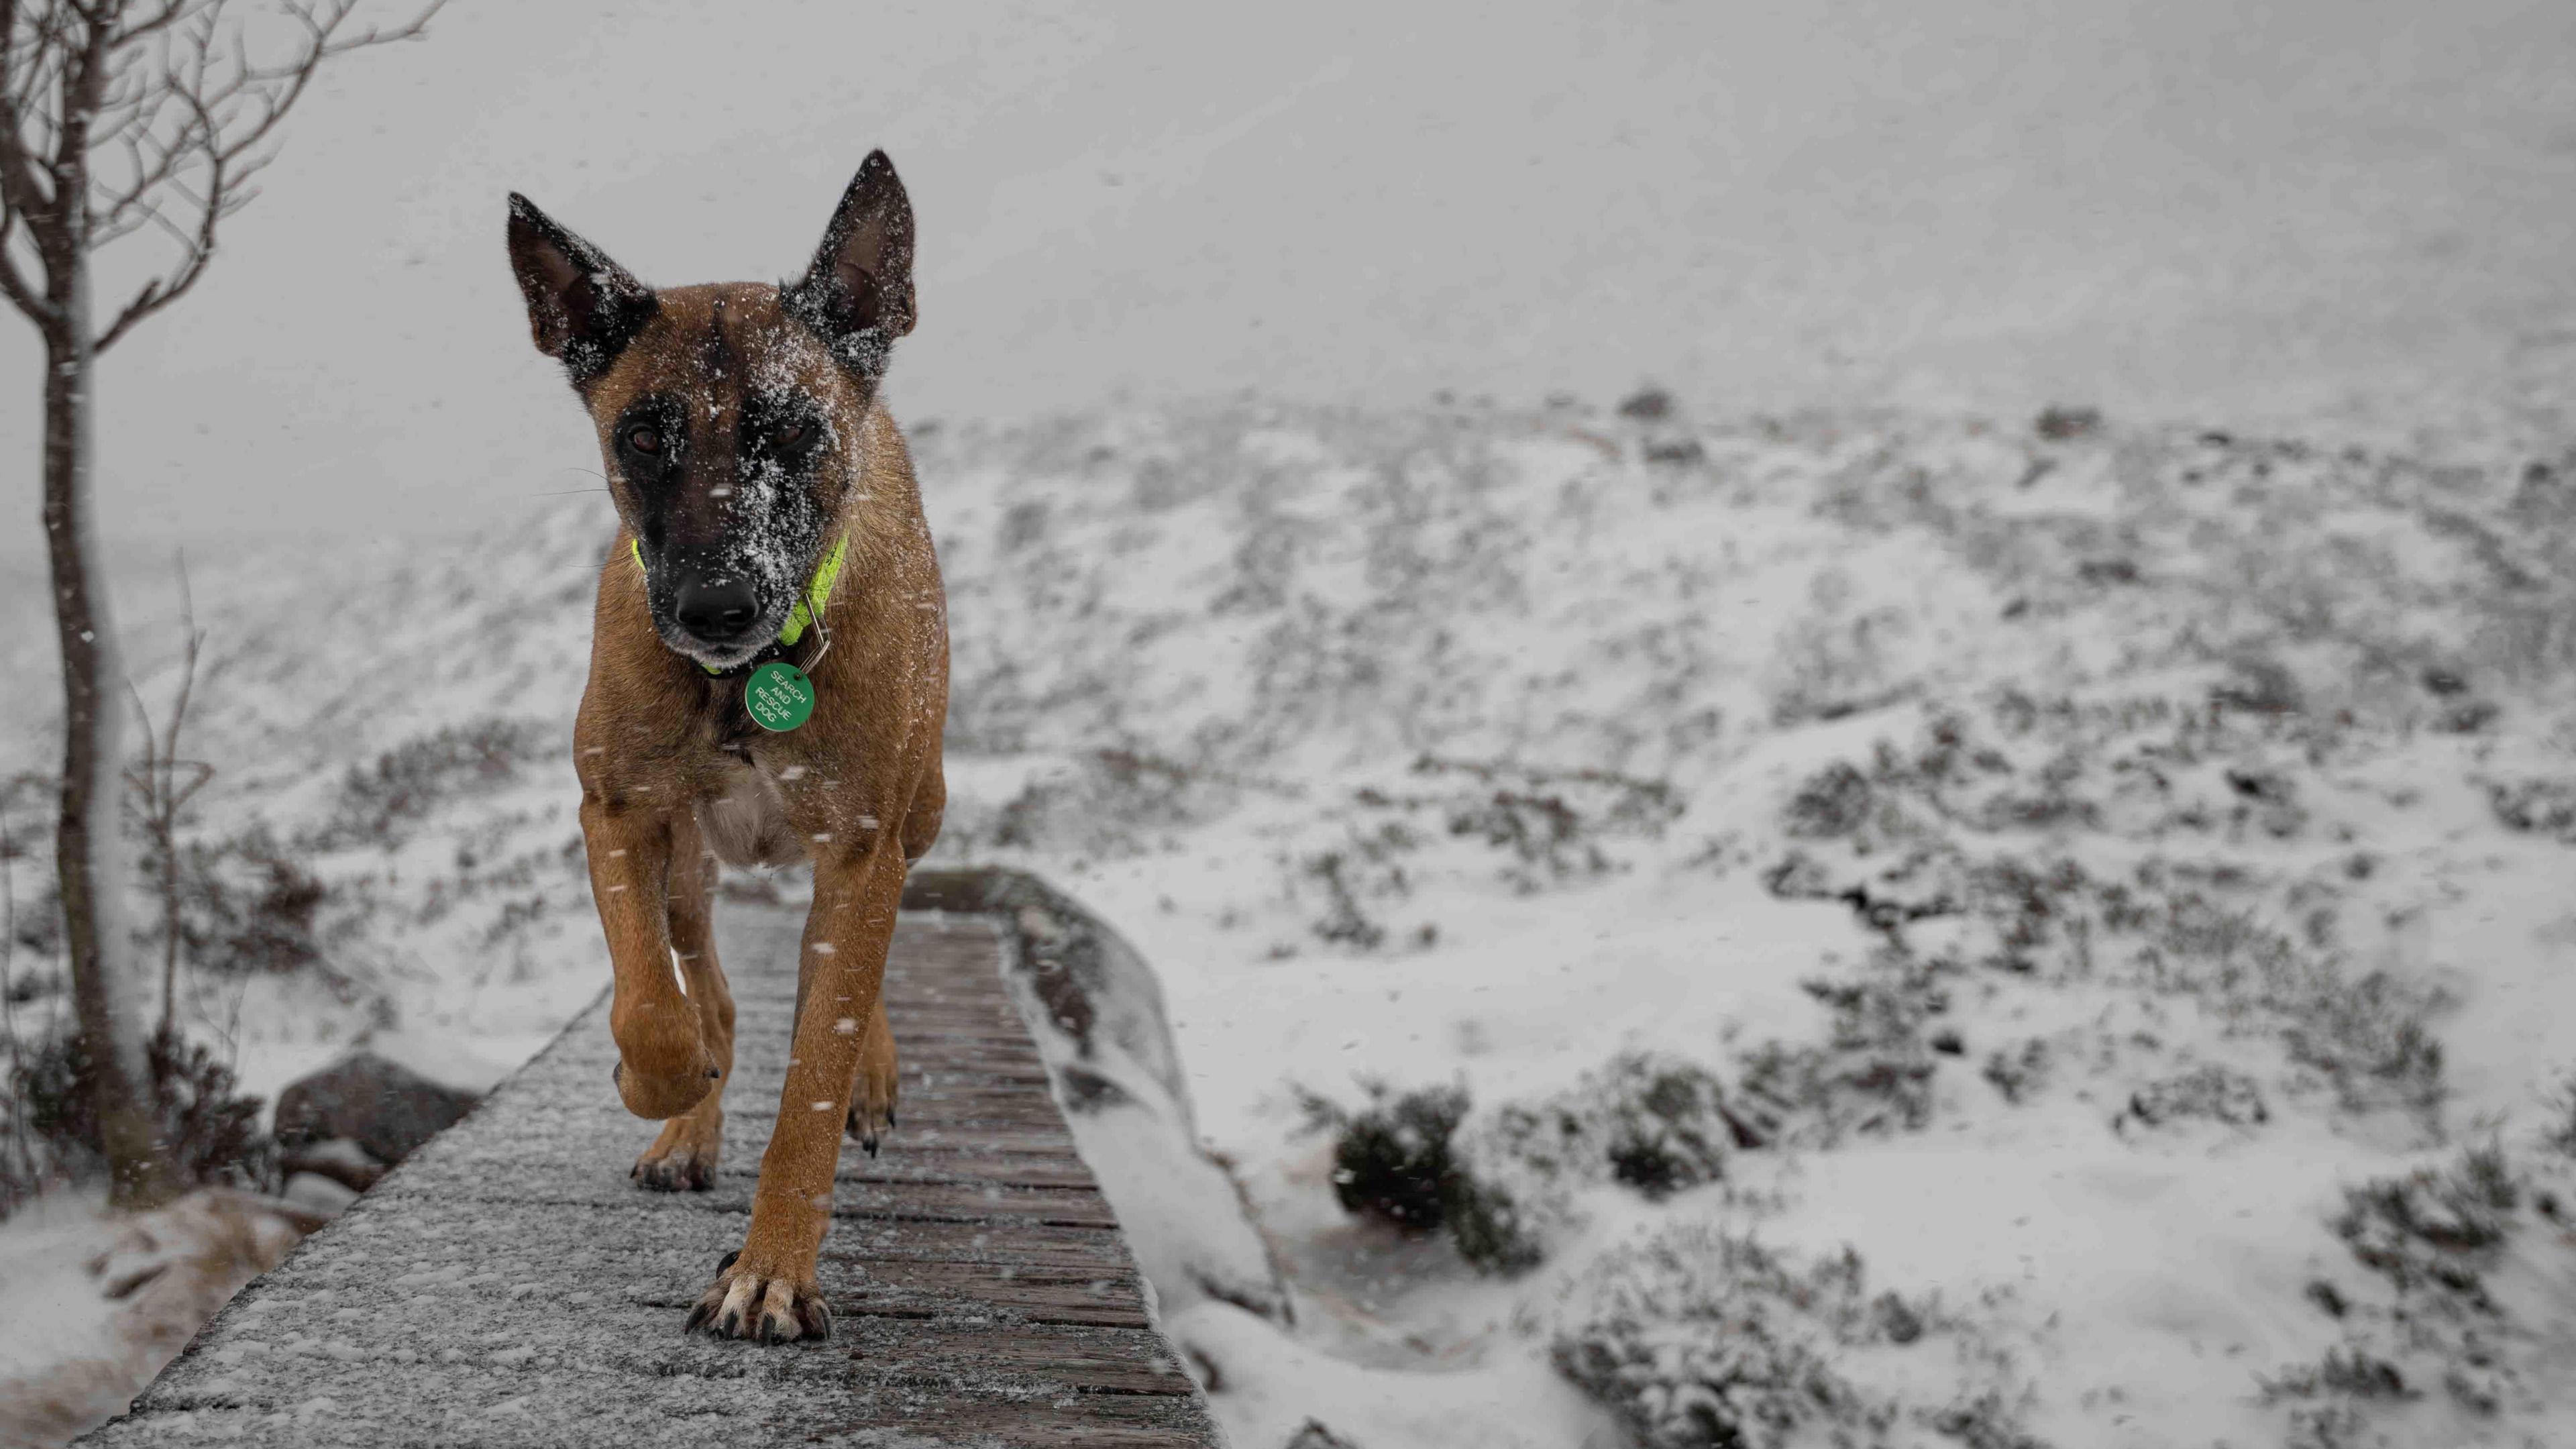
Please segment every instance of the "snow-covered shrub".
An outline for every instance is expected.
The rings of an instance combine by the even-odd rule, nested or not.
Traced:
[[[2409,1410],[2413,1442],[2466,1442],[2486,1436],[2470,1426],[2512,1408],[2529,1409],[2563,1377],[2559,1291],[2571,1266],[2564,1193],[2569,1164],[2552,1154],[2519,1163],[2497,1141],[2463,1151],[2453,1163],[2352,1186],[2329,1226],[2369,1276],[2357,1291],[2321,1281],[2310,1286],[2308,1300],[2338,1323],[2339,1340],[2318,1359],[2288,1366],[2263,1380],[2267,1399],[2291,1402],[2292,1442],[2338,1445],[2388,1442],[2371,1432],[2391,1404],[2428,1399],[2439,1408]],[[2427,1422],[2427,1413],[2453,1420],[2446,1429]]]
[[[218,841],[190,841],[181,847],[177,884],[180,945],[184,959],[191,965],[223,976],[292,972],[323,963],[326,929],[321,914],[333,895],[332,887],[306,869],[300,854],[284,847],[264,824]]]
[[[2515,832],[2544,834],[2569,843],[2576,843],[2576,781],[2549,779],[2526,779],[2514,781],[2492,781],[2486,785],[2490,806],[2501,823]]]
[[[1789,837],[1801,839],[1841,838],[1852,835],[1868,823],[1874,801],[1871,778],[1847,762],[1837,761],[1806,779],[1793,794],[1784,811],[1784,827]]]
[[[1902,662],[1907,652],[1901,647],[1915,627],[1907,612],[1888,604],[1871,604],[1845,573],[1830,568],[1811,581],[1807,611],[1781,630],[1766,682],[1775,726],[1788,727],[1812,721],[1836,719],[1893,702],[1914,688],[1917,676]]]
[[[1647,1449],[1753,1449],[1786,1444],[1802,1429],[1821,1423],[1866,1434],[1881,1435],[1896,1421],[1895,1406],[1850,1382],[1834,1367],[1844,1348],[1873,1334],[1859,1259],[1851,1252],[1800,1271],[1752,1239],[1694,1226],[1658,1235],[1603,1257],[1578,1291],[1583,1298],[1570,1326],[1560,1331],[1550,1349],[1558,1370],[1617,1417]]]
[[[2438,989],[2408,981],[2380,969],[2354,979],[2311,975],[2293,983],[2276,1001],[2287,1019],[2283,1035],[2293,1058],[2321,1070],[2333,1080],[2346,1105],[2358,1111],[2389,1104],[2432,1115],[2445,1094],[2444,1051],[2428,1020],[2449,1001]]]
[[[2010,1103],[2019,1104],[2032,1098],[2044,1088],[2054,1068],[2054,1052],[2045,1039],[2027,1037],[2014,1046],[1998,1050],[1990,1054],[1982,1070],[1982,1076]]]
[[[1292,881],[1293,892],[1317,901],[1318,911],[1308,926],[1320,940],[1358,951],[1373,951],[1388,941],[1390,930],[1379,914],[1385,903],[1402,901],[1411,894],[1411,880],[1402,860],[1419,848],[1419,839],[1401,820],[1384,822],[1371,829],[1350,828],[1338,845],[1304,856]]]
[[[406,836],[409,827],[445,801],[493,789],[512,781],[527,761],[564,745],[561,722],[488,717],[460,726],[448,726],[414,738],[380,755],[372,767],[353,765],[344,778],[329,818],[300,845],[312,850],[333,850],[365,845],[392,848]]]
[[[2316,1364],[2295,1366],[2261,1381],[2266,1400],[2330,1397],[2400,1400],[2419,1396],[2398,1366],[2363,1349],[2340,1346],[2328,1350]]]
[[[2447,1170],[2424,1169],[2402,1177],[2376,1180],[2346,1191],[2344,1207],[2330,1225],[2359,1262],[2387,1280],[2401,1292],[2436,1291],[2483,1309],[2493,1305],[2482,1275],[2495,1263],[2510,1232],[2523,1192],[2501,1150],[2493,1145],[2465,1152],[2456,1166]]]
[[[1110,748],[1085,751],[1063,768],[1034,775],[1017,792],[994,807],[966,800],[952,816],[947,831],[959,837],[952,846],[1057,851],[1090,858],[1117,858],[1141,853],[1173,830],[1197,824],[1229,807],[1240,795],[1234,784],[1197,765],[1135,749]]]
[[[1454,836],[1478,840],[1513,857],[1504,877],[1525,894],[1547,885],[1607,873],[1614,865],[1602,843],[1604,836],[1656,836],[1683,808],[1667,784],[1599,771],[1516,771],[1493,765],[1424,758],[1414,766],[1417,775],[1463,776],[1481,789],[1462,790],[1446,805],[1447,829]]]
[[[2268,1122],[2270,1114],[2259,1085],[2247,1074],[2213,1063],[2147,1083],[2134,1091],[2114,1126],[2135,1122],[2144,1126],[2157,1126],[2185,1119],[2211,1120],[2237,1127],[2252,1127]]]
[[[1425,791],[1362,790],[1359,799],[1363,805],[1434,819],[1453,838],[1480,843],[1504,855],[1501,878],[1523,894],[1604,874],[1620,867],[1607,845],[1615,839],[1655,839],[1682,812],[1683,802],[1667,782],[1593,769],[1561,770],[1427,756],[1416,759],[1408,774],[1433,786]]]
[[[146,1103],[152,1114],[155,1134],[183,1183],[266,1187],[272,1174],[273,1145],[261,1127],[262,1098],[242,1095],[233,1072],[204,1046],[168,1032],[156,1032],[147,1043]],[[103,1149],[88,1058],[75,1032],[45,1039],[11,1074],[9,1087],[23,1110],[23,1126],[56,1168],[77,1173],[99,1162]]]
[[[1550,1353],[1559,1371],[1617,1418],[1645,1449],[1780,1449],[1795,1443],[1886,1445],[1908,1424],[1983,1449],[2022,1449],[2037,1443],[2021,1430],[1994,1356],[1968,1353],[1967,1371],[1935,1374],[1960,1390],[1952,1401],[1920,1405],[1873,1385],[1922,1376],[1870,1371],[1870,1357],[1958,1353],[1966,1327],[1934,1302],[1869,1290],[1862,1261],[1851,1249],[1809,1263],[1709,1223],[1671,1223],[1605,1254],[1570,1289]]]
[[[1581,1192],[1615,1183],[1654,1199],[1721,1178],[1729,1154],[1755,1137],[1731,1114],[1720,1079],[1696,1064],[1658,1055],[1631,1053],[1616,1057],[1566,1091],[1540,1102],[1507,1104],[1473,1118],[1453,1149],[1463,1178],[1473,1189],[1452,1217],[1451,1232],[1463,1256],[1490,1271],[1514,1271],[1534,1265],[1581,1214]]]
[[[2540,1145],[2563,1158],[2576,1159],[2576,1073],[2562,1077],[2551,1091],[2544,1104],[2548,1113],[2540,1138]]]
[[[1337,1199],[1346,1211],[1372,1214],[1416,1234],[1442,1229],[1467,1189],[1451,1152],[1451,1140],[1471,1104],[1462,1086],[1432,1087],[1396,1094],[1385,1083],[1367,1083],[1368,1104],[1355,1113],[1310,1092],[1301,1097],[1310,1128],[1335,1134],[1333,1182]]]
[[[1729,1108],[1752,1140],[1828,1147],[1854,1134],[1920,1130],[1931,1119],[1936,1058],[1926,1023],[1949,1009],[1948,994],[1937,970],[1898,944],[1877,951],[1863,972],[1840,979],[1813,978],[1800,984],[1831,1013],[1824,1043],[1767,1042],[1746,1054]]]
[[[1436,922],[1390,920],[1391,910],[1433,881],[1497,879],[1520,895],[1576,884],[1625,868],[1622,843],[1658,837],[1684,807],[1666,782],[1589,769],[1557,770],[1493,762],[1420,756],[1398,776],[1360,787],[1301,839],[1277,850],[1288,897],[1306,911],[1308,930],[1334,947],[1357,952],[1431,945],[1439,936]]]

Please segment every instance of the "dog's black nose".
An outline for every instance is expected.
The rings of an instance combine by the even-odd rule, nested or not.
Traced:
[[[683,628],[702,639],[724,641],[738,637],[751,627],[757,613],[755,596],[749,580],[739,576],[707,575],[685,579],[677,588],[673,602],[674,615]]]

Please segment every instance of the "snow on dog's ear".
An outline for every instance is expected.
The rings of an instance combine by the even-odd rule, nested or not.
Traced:
[[[525,300],[537,349],[563,362],[576,385],[586,384],[604,372],[658,309],[653,292],[591,244],[560,225],[515,191],[509,198],[508,244],[513,269]]]
[[[788,311],[822,338],[842,363],[872,380],[883,373],[892,340],[913,331],[916,319],[912,272],[914,225],[907,194],[889,159],[880,149],[867,157],[841,199],[805,278],[781,290]]]

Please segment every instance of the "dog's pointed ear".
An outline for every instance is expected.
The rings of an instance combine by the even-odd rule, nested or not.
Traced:
[[[554,221],[515,191],[509,198],[508,244],[512,265],[527,307],[536,348],[563,362],[577,387],[599,377],[652,317],[658,305],[652,291],[597,248]]]
[[[912,268],[915,227],[907,193],[884,151],[869,154],[841,199],[806,276],[782,291],[789,312],[822,337],[844,364],[871,378],[881,375],[893,340],[912,331],[916,321]]]

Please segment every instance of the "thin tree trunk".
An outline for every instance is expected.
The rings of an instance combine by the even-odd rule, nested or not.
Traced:
[[[57,860],[77,1020],[94,1093],[94,1108],[111,1174],[110,1203],[119,1208],[151,1207],[175,1194],[175,1176],[138,1092],[150,1075],[132,1007],[123,843],[120,837],[122,712],[107,691],[123,674],[96,562],[92,504],[92,342],[87,257],[76,255],[52,298],[61,313],[48,328],[44,394],[44,513],[65,688],[65,749],[57,833]]]

